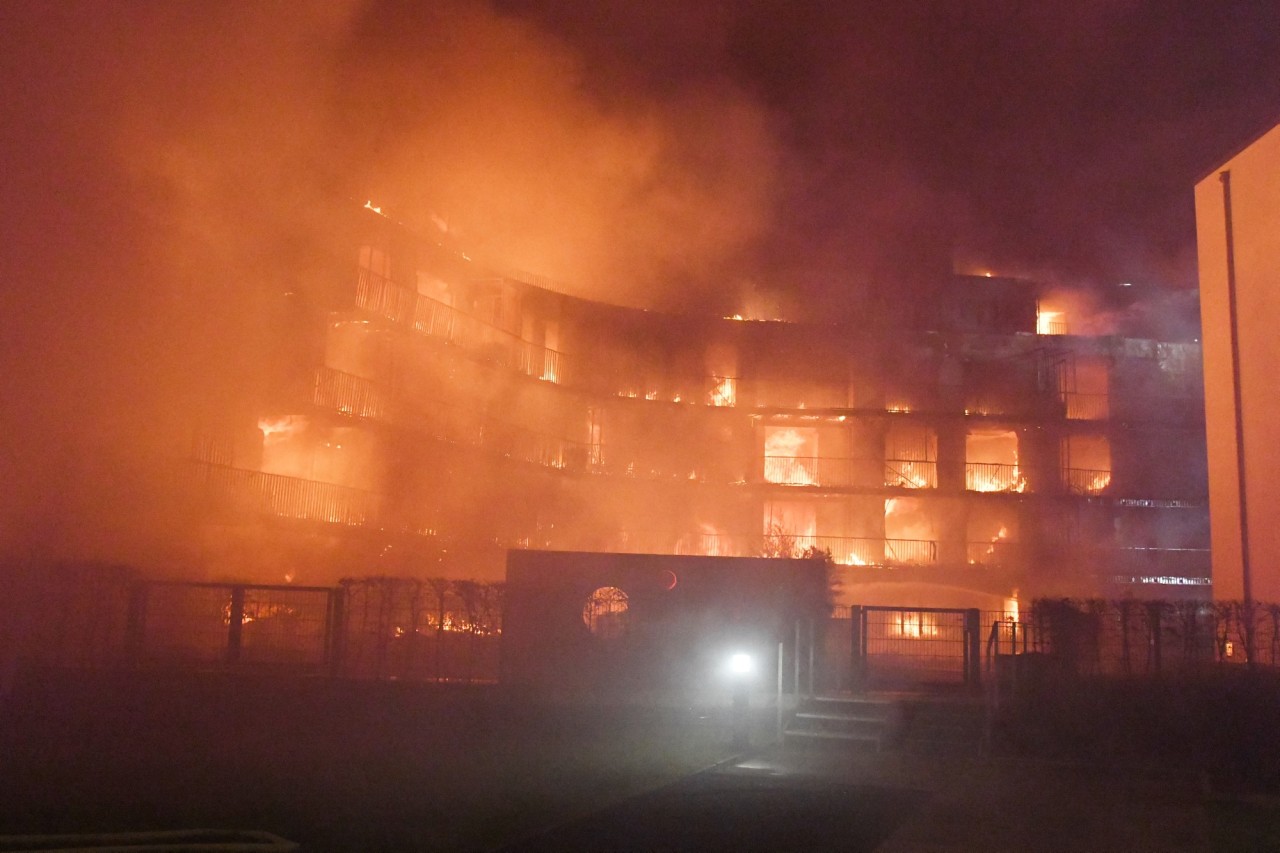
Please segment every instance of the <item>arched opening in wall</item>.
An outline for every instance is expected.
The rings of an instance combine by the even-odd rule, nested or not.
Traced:
[[[1084,495],[1095,495],[1104,493],[1111,484],[1112,475],[1109,439],[1106,435],[1088,434],[1073,434],[1062,440],[1061,456],[1063,485],[1069,493]]]
[[[585,603],[582,614],[582,620],[592,635],[606,640],[620,637],[626,633],[629,621],[629,599],[627,593],[616,587],[608,586],[598,588],[592,592]]]
[[[1026,481],[1019,468],[1018,435],[1016,431],[1004,429],[971,429],[966,436],[966,490],[981,492],[1022,492],[1026,486]]]

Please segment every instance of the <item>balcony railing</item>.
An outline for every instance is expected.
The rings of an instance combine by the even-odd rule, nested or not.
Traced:
[[[326,367],[316,369],[313,379],[312,401],[315,406],[333,409],[343,414],[361,418],[382,419],[385,415],[384,396],[379,386],[368,379]]]
[[[1026,482],[1017,465],[1004,463],[978,463],[974,462],[965,464],[966,490],[981,492],[1020,492],[1024,490]]]
[[[412,426],[437,440],[475,446],[498,455],[548,467],[584,470],[600,458],[600,447],[591,455],[588,444],[512,425],[459,406],[434,402],[405,406]],[[353,416],[391,420],[395,410],[384,402],[389,397],[382,386],[367,379],[327,368],[316,370],[313,386],[313,404]]]
[[[1109,394],[1087,393],[1069,391],[1063,392],[1062,397],[1065,404],[1066,418],[1074,420],[1106,420],[1110,413],[1110,398]]]
[[[937,542],[926,540],[888,539],[868,537],[843,537],[780,533],[766,535],[750,535],[715,533],[689,534],[679,539],[679,553],[715,556],[759,556],[800,557],[809,549],[828,550],[835,562],[845,565],[929,565],[937,562]]]
[[[740,405],[739,377],[719,374],[678,376],[665,375],[655,371],[642,377],[634,373],[615,374],[611,384],[606,385],[618,397],[664,402],[703,405],[714,407],[734,407]]]
[[[937,461],[928,461],[897,459],[891,459],[884,462],[884,486],[917,489],[931,489],[937,487]]]
[[[453,307],[399,286],[388,279],[367,269],[360,268],[357,280],[356,306],[362,308],[423,335],[465,348],[479,358],[542,380],[563,383],[566,360],[563,353],[525,340],[519,336],[493,326]]]
[[[852,566],[916,566],[937,564],[938,544],[931,540],[888,539],[869,537],[844,537],[778,533],[773,535],[693,532],[682,535],[653,531],[630,531],[606,537],[577,535],[561,529],[539,531],[538,535],[520,540],[511,547],[531,547],[561,550],[588,550],[612,553],[646,553],[730,557],[766,557],[799,558],[809,549],[830,551],[835,563]]]
[[[1062,473],[1063,485],[1069,493],[1080,495],[1099,495],[1104,493],[1110,485],[1112,475],[1110,470],[1071,468],[1063,468]]]
[[[1109,573],[1122,573],[1151,578],[1176,577],[1202,578],[1211,576],[1211,554],[1210,549],[1183,548],[1134,547],[1119,546],[1088,549],[1085,558],[1092,564]]]
[[[1021,543],[998,539],[993,541],[967,543],[967,560],[970,565],[997,567],[1015,566],[1024,562],[1025,554]]]
[[[211,499],[235,511],[239,511],[347,525],[371,525],[379,519],[383,497],[371,492],[330,483],[198,462],[193,464],[196,481],[205,486]]]

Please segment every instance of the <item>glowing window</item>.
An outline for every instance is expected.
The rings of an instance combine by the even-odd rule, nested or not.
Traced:
[[[818,483],[817,472],[817,431],[812,428],[766,427],[764,433],[764,478],[767,482],[788,485],[814,485]]]
[[[611,639],[621,636],[626,632],[629,607],[628,595],[619,588],[610,586],[598,588],[589,596],[584,606],[582,615],[583,621],[592,634],[603,639]]]
[[[1026,481],[1019,468],[1018,451],[1018,434],[1011,430],[971,430],[966,437],[966,489],[970,491],[987,492],[1020,492],[1025,489]]]
[[[932,429],[914,424],[899,424],[891,427],[886,435],[884,485],[908,488],[935,488],[937,484],[937,435]]]
[[[1076,494],[1094,495],[1103,493],[1110,485],[1112,477],[1109,441],[1105,435],[1075,434],[1067,437],[1062,444],[1062,472],[1064,484],[1069,492]]]

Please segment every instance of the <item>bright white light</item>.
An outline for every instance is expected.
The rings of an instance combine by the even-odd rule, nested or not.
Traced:
[[[740,652],[734,654],[730,657],[728,667],[731,675],[739,677],[743,677],[752,674],[755,668],[755,663],[752,657],[748,654]]]

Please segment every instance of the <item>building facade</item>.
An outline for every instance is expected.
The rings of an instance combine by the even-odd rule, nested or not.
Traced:
[[[1280,533],[1273,521],[1280,506],[1280,453],[1275,440],[1280,407],[1270,392],[1280,365],[1280,344],[1274,331],[1280,316],[1280,129],[1277,125],[1197,183],[1195,195],[1206,396],[1207,438],[1215,595],[1225,599],[1280,600]]]
[[[1071,319],[1040,305],[1035,283],[1006,278],[956,277],[935,301],[893,321],[869,317],[865,325],[827,325],[665,314],[577,298],[533,277],[496,274],[366,206],[336,220],[332,271],[292,286],[272,390],[198,429],[189,466],[202,517],[200,563],[208,575],[327,584],[342,576],[384,574],[499,579],[508,548],[748,557],[830,552],[836,600],[1002,609],[1013,599],[1049,595],[1209,596],[1208,525],[1200,353],[1197,343],[1070,335]]]

